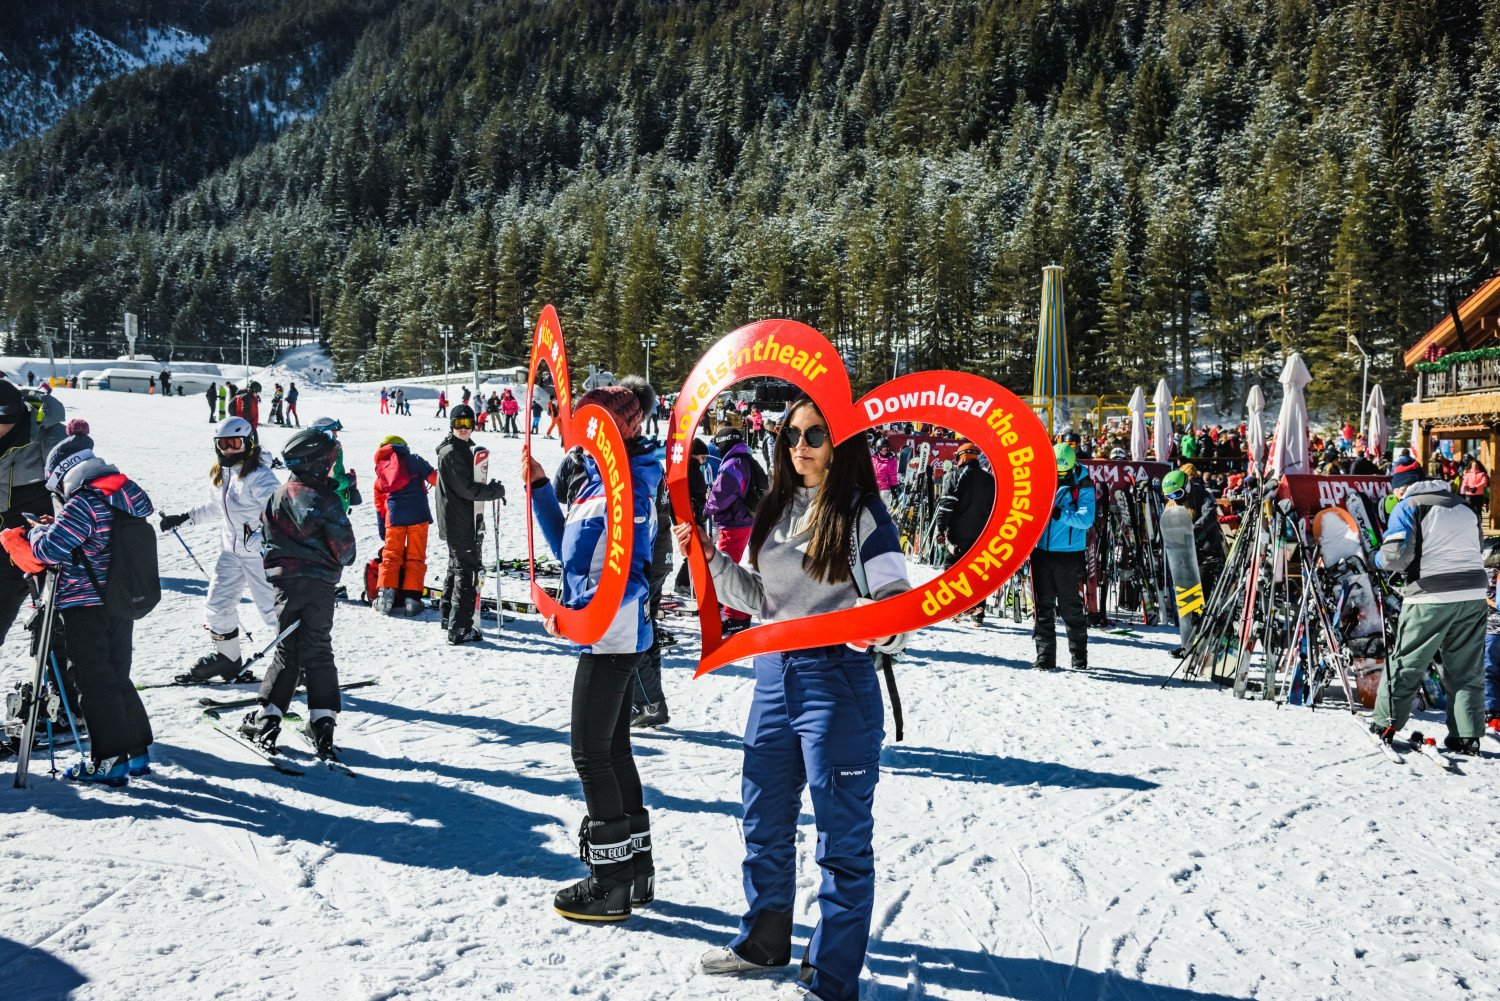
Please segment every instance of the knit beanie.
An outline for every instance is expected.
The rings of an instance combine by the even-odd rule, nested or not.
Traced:
[[[1404,461],[1399,459],[1391,471],[1391,487],[1393,491],[1410,485],[1423,479],[1423,470],[1420,464],[1413,458],[1405,457]]]
[[[586,393],[576,403],[578,408],[591,404],[599,405],[613,415],[619,427],[622,437],[627,441],[638,436],[644,422],[644,414],[638,395],[626,386],[616,385],[597,388]]]
[[[69,471],[94,456],[94,443],[89,434],[89,425],[83,419],[72,419],[67,426],[69,436],[52,449],[45,460],[46,486],[56,492]]]

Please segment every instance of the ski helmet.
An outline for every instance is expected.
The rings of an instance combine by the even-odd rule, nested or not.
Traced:
[[[253,429],[248,420],[237,416],[232,416],[222,420],[214,430],[214,439],[241,437],[247,438],[252,435]]]
[[[1181,469],[1171,471],[1164,476],[1161,482],[1161,488],[1164,495],[1170,499],[1177,499],[1184,495],[1188,486],[1188,478]]]
[[[334,461],[338,447],[331,435],[318,428],[309,428],[293,435],[283,450],[282,459],[288,469],[295,475],[326,476]]]
[[[1059,475],[1071,472],[1077,464],[1076,452],[1072,445],[1064,443],[1059,443],[1053,448]]]
[[[476,415],[472,407],[467,404],[461,403],[452,407],[449,412],[450,428],[473,430],[476,424]],[[460,421],[466,422],[460,426]]]
[[[743,443],[744,437],[740,431],[730,426],[726,426],[717,432],[713,440],[714,445],[720,450],[721,454],[738,444]]]
[[[1128,455],[1125,449],[1117,447],[1110,452],[1110,459],[1113,461],[1125,461],[1128,459]]]
[[[321,417],[312,422],[309,428],[321,431],[331,436],[342,430],[342,424],[338,419],[329,417]]]

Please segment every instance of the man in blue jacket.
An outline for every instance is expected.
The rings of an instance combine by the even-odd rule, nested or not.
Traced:
[[[1073,670],[1087,669],[1087,623],[1080,589],[1086,569],[1085,549],[1088,533],[1096,516],[1095,491],[1086,467],[1078,465],[1075,449],[1070,444],[1059,444],[1054,448],[1059,482],[1049,522],[1031,558],[1036,607],[1033,633],[1037,652],[1034,667],[1045,670],[1056,670],[1056,618],[1059,611],[1065,623]]]

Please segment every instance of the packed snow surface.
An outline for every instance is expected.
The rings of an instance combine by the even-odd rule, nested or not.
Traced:
[[[693,680],[695,641],[685,620],[666,660],[671,727],[635,737],[657,842],[658,902],[619,926],[571,925],[550,909],[554,890],[582,875],[574,835],[584,807],[567,746],[573,655],[524,615],[473,647],[447,648],[435,619],[388,620],[353,602],[338,607],[334,639],[343,679],[378,678],[379,685],[348,694],[337,735],[358,778],[320,770],[288,778],[198,721],[197,688],[145,692],[156,733],[154,774],[121,790],[82,788],[49,778],[43,753],[27,791],[0,784],[0,974],[6,999],[347,999],[424,998],[771,999],[796,968],[758,979],[708,978],[695,972],[699,954],[730,939],[742,906],[739,771],[752,672],[739,664]],[[888,740],[876,805],[877,896],[865,998],[1206,1001],[1234,999],[1497,998],[1500,940],[1495,917],[1497,760],[1464,762],[1454,775],[1413,757],[1396,767],[1343,714],[1238,700],[1205,684],[1162,686],[1175,636],[1157,629],[1140,638],[1093,632],[1088,674],[1031,672],[1028,627],[1004,621],[979,630],[944,624],[916,636],[900,666],[907,741]],[[137,479],[166,512],[204,498],[211,455],[204,400],[62,390],[70,414],[90,420],[99,453]],[[161,541],[164,602],[136,628],[135,679],[163,683],[210,648],[200,622],[205,579],[170,535]],[[304,423],[326,413],[343,420],[345,452],[370,497],[374,448],[393,432],[431,458],[446,426],[424,401],[410,418],[378,415],[373,395],[305,387],[300,407]],[[526,551],[518,441],[480,435],[511,494],[499,531],[502,555]],[[800,832],[798,954],[816,919],[814,834],[807,814]],[[2,649],[7,686],[28,661],[19,624]],[[362,564],[377,548],[369,503],[354,510]],[[215,530],[202,526],[182,533],[205,565],[215,556]],[[550,473],[562,453],[556,440],[535,446]],[[437,581],[445,552],[433,533],[428,581]],[[270,636],[246,602],[242,621],[261,643]],[[269,426],[263,440],[278,448],[291,432]],[[504,579],[507,596],[523,597],[522,583]],[[344,580],[356,597],[363,580],[352,570]]]

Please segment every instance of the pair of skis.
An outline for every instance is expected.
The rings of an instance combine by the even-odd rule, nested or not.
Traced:
[[[204,710],[201,717],[211,728],[265,760],[273,769],[282,774],[294,777],[304,776],[306,772],[298,763],[283,753],[279,747],[268,748],[242,734],[233,724],[224,720],[220,709],[210,708]],[[352,778],[358,774],[340,759],[336,751],[325,754],[320,754],[302,725],[302,717],[295,713],[287,713],[282,716],[282,724],[290,724],[320,764],[332,771],[336,771]]]

